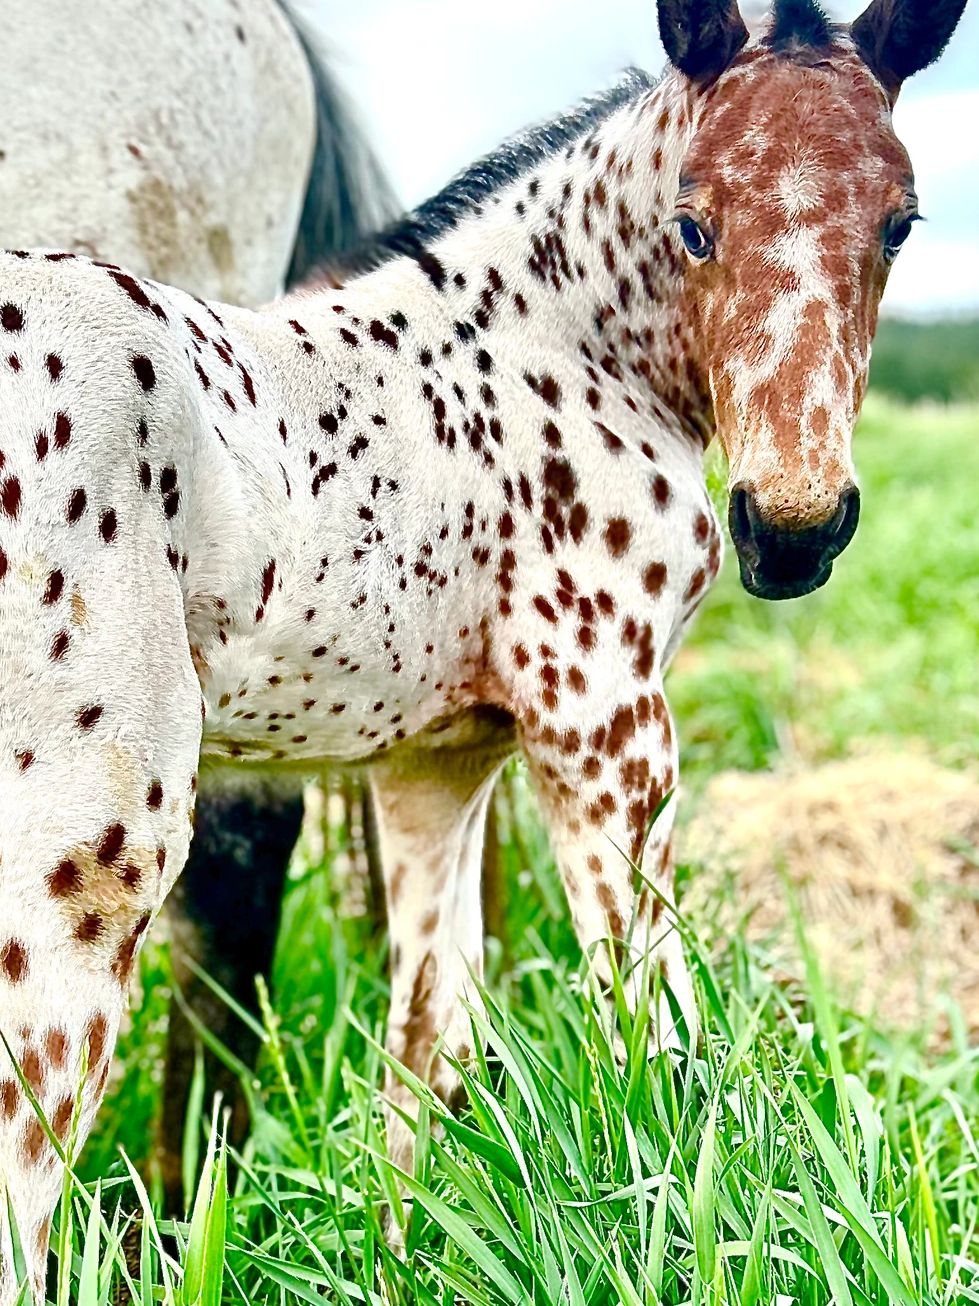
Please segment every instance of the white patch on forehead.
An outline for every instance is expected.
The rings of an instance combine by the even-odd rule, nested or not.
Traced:
[[[794,270],[803,278],[813,276],[820,277],[818,266],[820,250],[818,229],[811,225],[799,225],[773,235],[763,255],[765,261],[774,266]]]
[[[779,175],[776,181],[776,190],[784,212],[789,219],[794,219],[816,207],[820,203],[821,195],[815,168],[810,159],[801,159],[787,166]]]
[[[808,479],[804,497],[812,505],[835,502],[840,479],[854,479],[848,443],[853,420],[853,368],[844,355],[842,378],[833,370],[840,353],[841,312],[833,297],[833,288],[822,267],[822,234],[819,226],[798,222],[772,237],[762,257],[771,268],[793,272],[797,285],[774,294],[766,311],[740,352],[727,361],[725,369],[730,380],[737,421],[746,438],[732,460],[732,481],[741,478],[757,485],[782,483],[785,452],[780,434],[755,402],[758,389],[772,380],[798,347],[800,333],[815,303],[825,322],[825,331],[817,336],[826,346],[803,360],[802,393],[786,394],[785,418],[797,422],[795,443]],[[802,165],[786,169],[776,183],[783,201],[809,207],[813,177]]]
[[[748,421],[754,394],[759,386],[772,379],[791,354],[810,305],[817,301],[825,306],[828,339],[835,339],[839,328],[838,314],[833,308],[831,287],[820,265],[820,243],[818,229],[808,225],[797,225],[774,236],[763,253],[764,261],[773,267],[794,272],[798,287],[774,294],[768,310],[758,325],[757,339],[767,342],[764,352],[749,349],[728,361],[726,370],[733,384],[732,395],[739,420]],[[822,371],[819,360],[812,360],[814,376]],[[822,392],[823,384],[821,378],[816,387]]]
[[[751,170],[756,167],[763,161],[771,146],[770,136],[766,126],[756,125],[746,129],[732,144],[728,151],[718,160],[719,174],[729,186],[749,181],[751,176]]]

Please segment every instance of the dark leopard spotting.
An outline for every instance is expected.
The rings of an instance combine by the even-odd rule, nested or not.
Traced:
[[[768,24],[750,37],[734,4],[660,0],[660,27],[672,66],[658,84],[633,73],[609,95],[503,149],[383,238],[342,286],[337,277],[259,312],[206,303],[97,261],[15,252],[0,257],[1,355],[0,440],[0,850],[0,1007],[5,1031],[51,1117],[67,1129],[67,1098],[86,1059],[80,1130],[84,1137],[103,1090],[124,995],[147,927],[187,858],[200,757],[302,771],[326,761],[370,764],[387,886],[392,951],[391,1052],[450,1100],[458,1082],[436,1042],[465,1057],[482,951],[479,873],[482,825],[493,777],[519,747],[535,782],[577,931],[602,984],[610,982],[610,940],[632,1000],[654,978],[665,985],[652,1040],[666,1047],[694,1032],[691,994],[673,914],[670,842],[678,759],[663,673],[720,564],[720,535],[704,482],[703,450],[716,430],[731,460],[731,520],[746,585],[779,598],[822,585],[857,523],[850,447],[885,273],[917,214],[910,163],[889,122],[900,81],[941,51],[964,5],[877,0],[851,28],[835,27],[803,0],[782,0]],[[57,1157],[11,1079],[0,1085],[4,1181],[57,1199]],[[409,1168],[413,1132],[392,1109],[387,1141],[395,1162]],[[411,1096],[391,1077],[391,1101],[410,1110]]]

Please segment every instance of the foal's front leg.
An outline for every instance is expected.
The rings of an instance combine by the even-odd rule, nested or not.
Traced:
[[[469,973],[482,977],[483,935],[480,888],[483,835],[488,803],[501,761],[500,752],[466,751],[416,752],[404,758],[389,758],[372,767],[371,775],[386,890],[391,954],[391,1000],[387,1039],[388,1051],[417,1076],[428,1081],[443,1100],[449,1102],[458,1086],[458,1076],[437,1050],[437,1045],[463,1059],[470,1049],[470,1022],[465,1003],[479,1004]],[[386,1079],[388,1153],[394,1164],[411,1172],[414,1134],[395,1108],[415,1117],[418,1101],[391,1071]]]
[[[521,735],[552,846],[564,882],[577,935],[585,952],[594,951],[594,966],[600,982],[607,987],[612,978],[608,941],[612,942],[630,1006],[634,1009],[646,975],[650,991],[657,973],[669,988],[692,1037],[696,1015],[674,909],[671,843],[677,763],[672,723],[659,680],[627,684],[616,696],[580,701],[565,725],[532,710],[524,716]],[[677,1019],[663,988],[657,1010],[652,1012],[654,1046],[665,1048],[678,1045]]]

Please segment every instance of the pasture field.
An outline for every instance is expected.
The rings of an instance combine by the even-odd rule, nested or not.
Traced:
[[[737,1303],[741,1306],[873,1306],[979,1302],[979,1050],[969,1047],[964,1017],[936,994],[948,1031],[937,1051],[925,1026],[897,1033],[836,1003],[829,976],[800,927],[798,972],[787,976],[743,931],[718,939],[712,910],[685,922],[699,997],[701,1040],[688,1056],[647,1058],[645,1014],[619,1020],[626,1061],[621,1069],[573,937],[558,882],[521,775],[515,772],[499,822],[508,938],[488,944],[487,1017],[476,1022],[477,1057],[466,1073],[470,1104],[456,1119],[425,1091],[406,1260],[395,1260],[383,1244],[384,1207],[397,1200],[395,1176],[384,1159],[378,1099],[386,1002],[385,946],[364,917],[337,918],[341,887],[326,869],[298,856],[290,886],[254,1096],[256,1125],[229,1188],[219,1146],[189,1224],[165,1231],[170,1267],[160,1262],[151,1191],[140,1198],[121,1150],[147,1176],[168,971],[165,948],[150,945],[143,963],[143,1004],[120,1048],[122,1072],[63,1202],[52,1244],[62,1254],[58,1302],[129,1301],[130,1289],[118,1283],[124,1240],[136,1302],[269,1303],[329,1302],[591,1304]],[[767,606],[741,591],[732,558],[669,678],[681,738],[684,820],[696,813],[709,780],[720,771],[821,764],[872,740],[878,751],[919,746],[945,768],[969,769],[979,747],[979,409],[901,409],[871,396],[857,439],[864,521],[826,589],[801,601]],[[205,1155],[210,1111],[201,1100],[188,1123],[187,1154]],[[709,868],[683,864],[680,881],[691,884]],[[125,1219],[140,1209],[143,1223],[122,1236]]]

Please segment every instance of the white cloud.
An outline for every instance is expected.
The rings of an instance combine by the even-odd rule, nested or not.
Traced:
[[[597,18],[593,0],[498,0],[492,5],[461,4],[459,0],[361,0],[343,4],[325,0],[297,0],[297,8],[316,16],[335,53],[340,72],[406,204],[415,204],[441,186],[453,173],[521,127],[561,111],[581,97],[610,83],[624,67],[634,62],[655,71],[663,62],[651,0],[609,0]]]
[[[897,105],[894,124],[912,159],[921,211],[928,221],[916,226],[892,273],[885,302],[888,309],[904,313],[979,310],[979,143],[979,90],[935,94]]]

